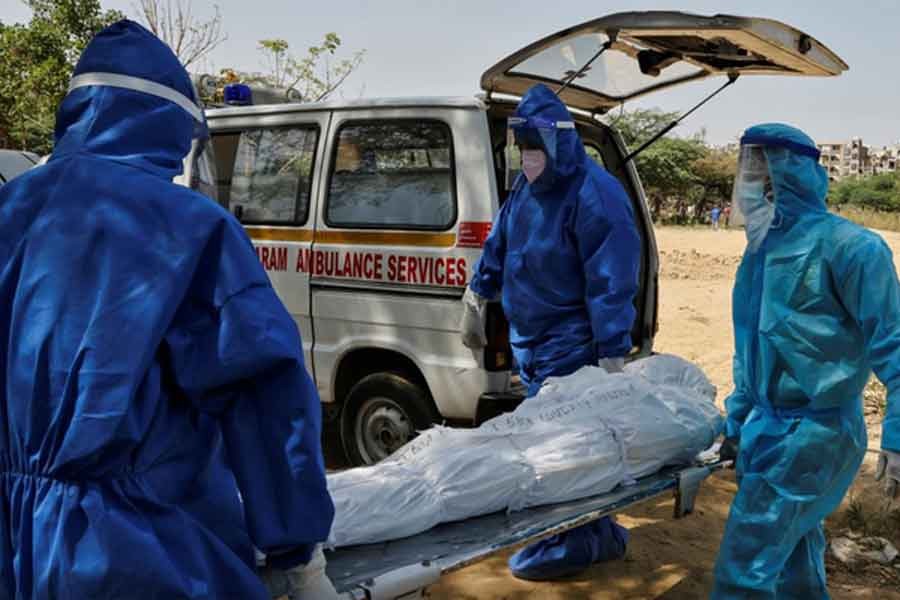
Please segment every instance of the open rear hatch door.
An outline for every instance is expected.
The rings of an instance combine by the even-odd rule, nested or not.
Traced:
[[[653,11],[620,13],[587,22],[548,36],[509,56],[486,71],[481,78],[481,88],[489,94],[503,94],[521,97],[534,84],[543,83],[560,92],[561,99],[570,107],[600,114],[639,96],[683,83],[718,75],[732,77],[750,75],[836,76],[849,69],[847,64],[816,39],[788,25],[769,19],[721,15],[706,17],[677,12]]]

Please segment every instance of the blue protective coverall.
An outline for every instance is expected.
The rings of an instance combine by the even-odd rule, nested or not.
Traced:
[[[641,247],[629,197],[617,180],[589,158],[575,129],[560,130],[555,152],[546,152],[548,163],[541,177],[529,184],[521,177],[498,215],[469,286],[483,298],[493,298],[502,292],[502,305],[509,322],[512,349],[523,381],[532,397],[547,377],[569,375],[585,365],[596,365],[600,358],[626,356],[632,347],[630,332],[636,315],[634,299],[638,289]],[[526,548],[511,558],[510,565],[516,576],[532,579],[559,577],[580,571],[596,561],[623,555],[628,533],[608,518]],[[516,117],[571,121],[570,113],[550,89],[539,84],[527,92],[516,111]]]
[[[739,487],[730,512],[715,571],[714,599],[828,598],[824,564],[825,541],[822,520],[839,506],[863,459],[867,442],[860,397],[872,369],[888,389],[888,410],[884,423],[883,448],[900,451],[900,291],[890,250],[879,236],[826,211],[827,173],[809,153],[816,145],[803,133],[784,125],[763,125],[748,129],[741,143],[764,145],[774,192],[776,219],[757,253],[746,252],[738,271],[733,306],[735,338],[734,391],[726,401],[728,411],[727,436],[741,438],[737,464]]]
[[[22,175],[0,191],[0,598],[72,600],[118,598],[268,598],[256,574],[253,547],[278,555],[284,567],[308,561],[315,543],[326,539],[333,516],[320,447],[321,414],[317,393],[304,367],[297,327],[274,292],[241,225],[211,200],[172,183],[191,144],[194,121],[181,107],[159,97],[113,87],[93,86],[71,91],[58,110],[55,151],[47,165]],[[194,98],[189,77],[169,48],[136,24],[123,21],[102,31],[84,52],[75,73],[103,72],[145,78]]]

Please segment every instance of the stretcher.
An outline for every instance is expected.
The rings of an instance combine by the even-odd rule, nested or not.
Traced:
[[[507,549],[557,534],[660,496],[675,493],[675,519],[692,513],[696,496],[703,481],[714,472],[729,467],[731,462],[711,459],[686,467],[670,468],[604,494],[566,503],[537,507],[511,513],[502,512],[440,525],[426,532],[404,539],[383,543],[334,549],[326,553],[328,563],[327,572],[336,588],[346,600],[405,600],[424,597],[425,590],[442,576],[475,564]]]

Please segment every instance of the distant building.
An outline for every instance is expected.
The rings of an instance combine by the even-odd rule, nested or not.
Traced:
[[[900,144],[892,147],[885,147],[879,150],[871,151],[870,153],[871,169],[874,174],[879,174],[900,171]]]
[[[848,142],[826,143],[818,145],[821,155],[821,163],[828,173],[830,180],[837,181],[849,177],[856,177],[900,171],[900,144],[890,147],[874,150],[864,144],[862,138],[854,138]]]
[[[820,161],[827,172],[830,180],[837,181],[845,177],[849,174],[849,148],[847,143],[828,143],[818,145],[821,156]]]

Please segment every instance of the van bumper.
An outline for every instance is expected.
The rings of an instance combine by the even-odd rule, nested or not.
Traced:
[[[479,398],[475,418],[474,426],[478,426],[490,419],[505,413],[511,412],[517,408],[525,399],[525,395],[524,391],[517,391],[484,393]]]

